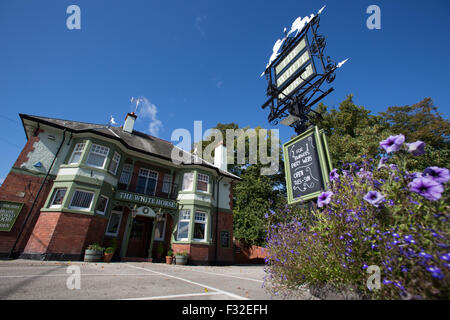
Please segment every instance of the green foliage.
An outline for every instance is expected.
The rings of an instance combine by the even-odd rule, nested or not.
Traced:
[[[114,253],[115,252],[115,248],[113,247],[107,247],[104,252],[108,254]]]
[[[190,254],[186,251],[180,251],[176,253],[176,256],[187,256]]]
[[[97,242],[96,242],[92,244],[87,247],[87,250],[102,251],[104,251],[104,247],[100,246],[101,245]]]
[[[173,256],[173,252],[170,248],[167,253],[167,256]]]

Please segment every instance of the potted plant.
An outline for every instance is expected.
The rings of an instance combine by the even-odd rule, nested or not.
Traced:
[[[175,256],[176,264],[179,265],[185,265],[187,264],[188,256],[188,252],[186,251],[181,251],[176,253],[176,258]]]
[[[115,248],[113,247],[107,247],[104,252],[104,262],[108,262],[108,264],[111,260],[114,254],[115,250]]]
[[[162,242],[159,242],[157,248],[156,252],[156,256],[158,260],[163,258],[164,247]]]
[[[98,242],[92,243],[94,244],[89,245],[85,251],[84,260],[86,262],[99,262],[103,260],[103,254],[104,248],[100,246]]]
[[[172,250],[168,250],[166,257],[166,264],[172,264],[173,260],[173,252]]]

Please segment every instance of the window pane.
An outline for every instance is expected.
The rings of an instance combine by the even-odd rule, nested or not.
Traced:
[[[145,189],[147,180],[145,177],[139,176],[138,179],[136,190],[137,194],[138,193],[144,194],[145,193]]]
[[[189,222],[179,222],[178,233],[178,237],[177,235],[178,240],[183,239],[187,239],[188,237]]]
[[[103,168],[104,164],[104,163],[109,152],[109,148],[93,144],[91,148],[88,156],[87,163],[88,164],[95,167]]]
[[[93,193],[84,191],[76,190],[72,199],[70,206],[73,207],[89,209],[94,195]]]
[[[172,176],[168,174],[164,175],[164,180],[162,188],[162,192],[167,193],[168,193],[170,189],[171,179],[172,181]]]
[[[155,193],[156,182],[158,182],[154,179],[147,179],[147,187],[145,193],[145,194],[150,195],[154,195]]]
[[[98,212],[104,213],[105,212],[108,200],[108,198],[104,196],[100,196],[96,210]]]
[[[107,231],[107,233],[112,234],[117,234],[119,229],[119,224],[121,219],[121,215],[117,213],[112,213],[110,219]]]
[[[116,152],[115,152],[110,164],[109,171],[114,174],[116,174],[117,170],[120,160],[120,154],[119,154]]]
[[[197,221],[194,225],[194,239],[204,239],[205,237],[205,223],[199,223]]]
[[[85,145],[85,143],[77,143],[74,148],[73,153],[69,162],[69,164],[74,164],[78,163],[81,157],[81,155],[84,149]]]
[[[127,185],[129,183],[132,173],[132,165],[126,164],[123,167],[120,179],[119,183]]]
[[[191,172],[186,172],[188,173],[184,173],[183,182],[183,190],[192,190],[193,188],[193,173]]]
[[[67,189],[55,189],[54,197],[52,202],[51,205],[52,206],[60,206],[62,203]]]

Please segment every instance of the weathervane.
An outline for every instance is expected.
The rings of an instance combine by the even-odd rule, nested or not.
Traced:
[[[284,28],[284,38],[276,41],[273,47],[273,51],[265,70],[260,76],[266,75],[268,81],[267,94],[269,98],[262,106],[262,110],[269,106],[271,110],[267,120],[273,125],[280,123],[294,128],[297,134],[304,132],[308,126],[310,112],[314,113],[321,119],[320,114],[310,108],[334,90],[331,86],[325,91],[321,89],[325,82],[330,83],[335,79],[335,71],[343,65],[348,59],[336,64],[329,57],[324,55],[324,50],[326,43],[325,37],[317,33],[321,14],[326,6],[323,6],[316,15],[312,14],[303,18],[299,17],[293,22],[289,32]]]

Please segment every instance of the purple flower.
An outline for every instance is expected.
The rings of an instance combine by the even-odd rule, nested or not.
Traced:
[[[442,279],[444,276],[441,270],[437,267],[433,266],[430,266],[426,268],[431,274],[432,272],[432,277],[439,279]]]
[[[338,179],[339,175],[337,172],[337,169],[336,168],[332,170],[329,175],[330,180],[333,181]]]
[[[408,148],[408,152],[409,152],[414,156],[419,156],[424,154],[425,152],[425,144],[424,142],[419,140],[420,141],[418,141],[411,143],[406,143],[406,144]]]
[[[441,260],[448,261],[450,260],[450,253],[447,253],[440,256],[440,258]]]
[[[383,156],[382,156],[379,162],[377,169],[386,168],[387,168],[386,163],[388,159],[387,157]]]
[[[384,149],[387,153],[395,152],[399,150],[400,150],[401,147],[405,140],[405,136],[402,134],[394,136],[392,136],[388,137],[387,139],[380,142],[380,147]]]
[[[424,170],[424,175],[429,177],[435,181],[439,183],[440,183],[444,184],[450,180],[450,174],[449,170],[445,168],[441,168],[433,166],[434,167],[429,167]]]
[[[432,255],[431,255],[427,253],[422,251],[422,252],[419,253],[419,256],[422,257],[427,260],[430,259],[432,259]]]
[[[370,191],[362,198],[376,207],[378,207],[384,199],[385,199],[383,195],[377,191]]]
[[[324,206],[325,205],[329,204],[331,200],[331,198],[333,194],[331,191],[326,191],[328,192],[323,192],[318,198],[318,206],[319,208]]]
[[[414,244],[416,243],[414,239],[413,239],[411,235],[408,235],[404,237],[404,239],[407,243]]]
[[[419,178],[415,179],[411,182],[408,185],[410,191],[417,193],[422,196],[429,200],[434,201],[440,199],[442,194],[444,190],[443,186],[438,182],[428,177]]]

